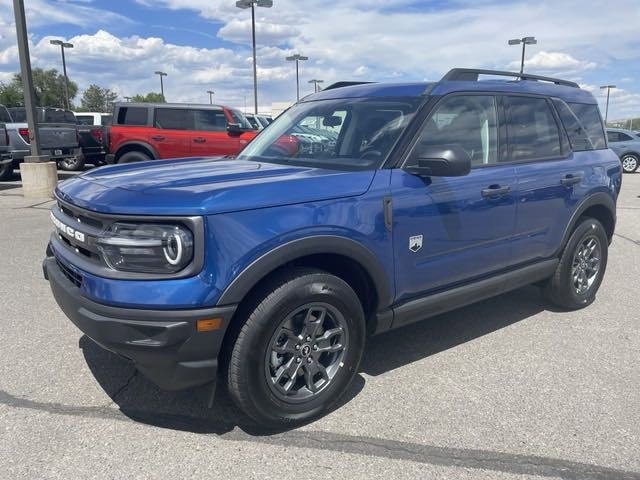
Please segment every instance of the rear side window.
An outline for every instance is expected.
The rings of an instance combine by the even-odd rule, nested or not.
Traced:
[[[597,105],[593,104],[569,103],[568,105],[586,130],[594,149],[602,149],[606,148],[603,124]]]
[[[581,151],[592,150],[594,149],[586,129],[567,104],[563,101],[555,98],[553,101],[566,131],[573,151]]]
[[[179,130],[194,130],[193,111],[188,109],[174,108],[156,108],[155,113],[155,128]]]
[[[195,110],[195,130],[214,131],[225,131],[227,126],[227,122],[223,109],[216,110],[212,109],[210,110]]]
[[[622,132],[612,131],[608,131],[607,134],[607,138],[609,142],[620,142],[629,141],[634,140],[632,139],[634,138],[629,135]]]
[[[102,115],[101,118],[101,125],[103,126],[110,125],[112,121],[112,115],[110,114],[106,115]]]
[[[26,112],[24,108],[19,107],[16,107],[9,109],[11,117],[12,117],[13,121],[17,123],[26,122]]]
[[[93,116],[89,115],[76,115],[77,123],[80,125],[93,125]]]
[[[124,125],[146,125],[148,116],[148,109],[143,107],[120,107],[118,113],[117,124]]]
[[[544,98],[522,97],[506,97],[505,101],[507,124],[507,131],[509,150],[509,157],[511,161],[522,161],[558,157],[562,155],[560,134],[549,104]]]

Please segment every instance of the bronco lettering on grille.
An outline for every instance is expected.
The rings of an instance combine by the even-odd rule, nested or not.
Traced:
[[[73,228],[68,226],[61,221],[51,212],[50,216],[53,223],[58,230],[76,240],[80,242],[85,242],[85,234],[81,232],[76,230]]]

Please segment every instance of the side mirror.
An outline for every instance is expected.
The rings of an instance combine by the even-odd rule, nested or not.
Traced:
[[[414,151],[404,168],[410,174],[422,177],[441,176],[445,177],[464,176],[470,172],[471,166],[471,159],[467,152],[457,144],[448,144],[450,145],[428,146],[418,146]]]
[[[228,133],[233,134],[240,134],[247,130],[243,128],[241,124],[237,123],[228,123],[227,125],[227,129]]]

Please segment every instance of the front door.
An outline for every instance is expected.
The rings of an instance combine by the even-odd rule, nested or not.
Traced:
[[[163,159],[189,157],[191,153],[190,139],[191,139],[190,131],[193,127],[193,114],[189,109],[165,107],[159,107],[155,109],[154,127],[151,131],[148,137],[149,144],[158,152],[159,157]]]
[[[512,261],[510,243],[515,221],[515,201],[511,190],[515,185],[515,167],[499,163],[497,102],[495,96],[470,94],[444,97],[425,123],[414,150],[420,146],[439,146],[456,145],[463,148],[472,159],[472,170],[467,176],[419,178],[401,169],[395,169],[392,174],[391,187],[393,210],[393,230],[396,272],[396,301],[402,301],[441,288],[484,276],[508,267]]]
[[[240,151],[238,135],[230,134],[227,130],[227,125],[228,121],[222,108],[212,108],[210,109],[198,109],[194,110],[195,120],[195,129],[191,132],[191,151],[194,156],[213,156],[235,154]]]

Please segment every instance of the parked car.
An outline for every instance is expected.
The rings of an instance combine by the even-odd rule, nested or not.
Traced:
[[[180,157],[236,154],[257,134],[241,112],[227,107],[214,105],[183,104],[117,103],[114,108],[112,125],[108,128],[109,146],[109,153],[106,157],[106,163],[127,163],[146,160],[176,158]]]
[[[41,152],[57,162],[60,169],[72,171],[80,169],[84,164],[84,158],[79,143],[76,119],[71,111],[57,108],[45,107],[36,107],[35,111],[39,134]],[[14,168],[23,161],[24,157],[30,154],[30,132],[26,122],[17,122],[12,118],[12,122],[5,124],[9,139],[10,150],[13,162],[11,166],[5,167],[2,179],[6,179],[11,176]],[[17,118],[24,118],[25,114],[23,106],[10,109]],[[5,106],[0,106],[0,110],[6,111]]]
[[[270,122],[266,116],[246,113],[244,115],[255,130],[262,130],[268,126]]]
[[[607,146],[596,98],[573,82],[525,74],[455,68],[437,83],[367,84],[328,88],[305,98],[281,115],[234,159],[200,158],[103,167],[61,183],[56,190],[57,204],[51,212],[54,225],[43,268],[57,303],[79,329],[102,346],[132,360],[142,373],[164,389],[181,389],[217,381],[220,372],[234,401],[256,422],[270,426],[290,426],[316,418],[337,402],[358,370],[367,333],[376,334],[533,283],[542,287],[550,301],[564,309],[582,309],[593,302],[606,270],[608,246],[613,236],[622,175],[620,161]],[[319,137],[337,141],[301,151],[295,132],[314,124]],[[148,126],[153,116],[143,108],[134,118]],[[164,125],[166,115],[157,106],[154,119]],[[510,79],[479,81],[480,74]],[[116,117],[130,119],[123,104]]]
[[[607,137],[609,146],[619,157],[622,164],[623,171],[626,173],[632,173],[636,171],[640,164],[640,136],[629,130],[608,128],[607,131]]]
[[[13,169],[13,161],[9,149],[9,138],[4,122],[12,119],[7,118],[8,114],[0,109],[0,180],[10,177]],[[8,174],[9,168],[11,170]]]
[[[78,125],[79,142],[86,162],[95,165],[102,165],[105,161],[105,156],[107,152],[106,137],[106,130],[111,121],[112,114],[108,113],[88,112],[74,112]]]

